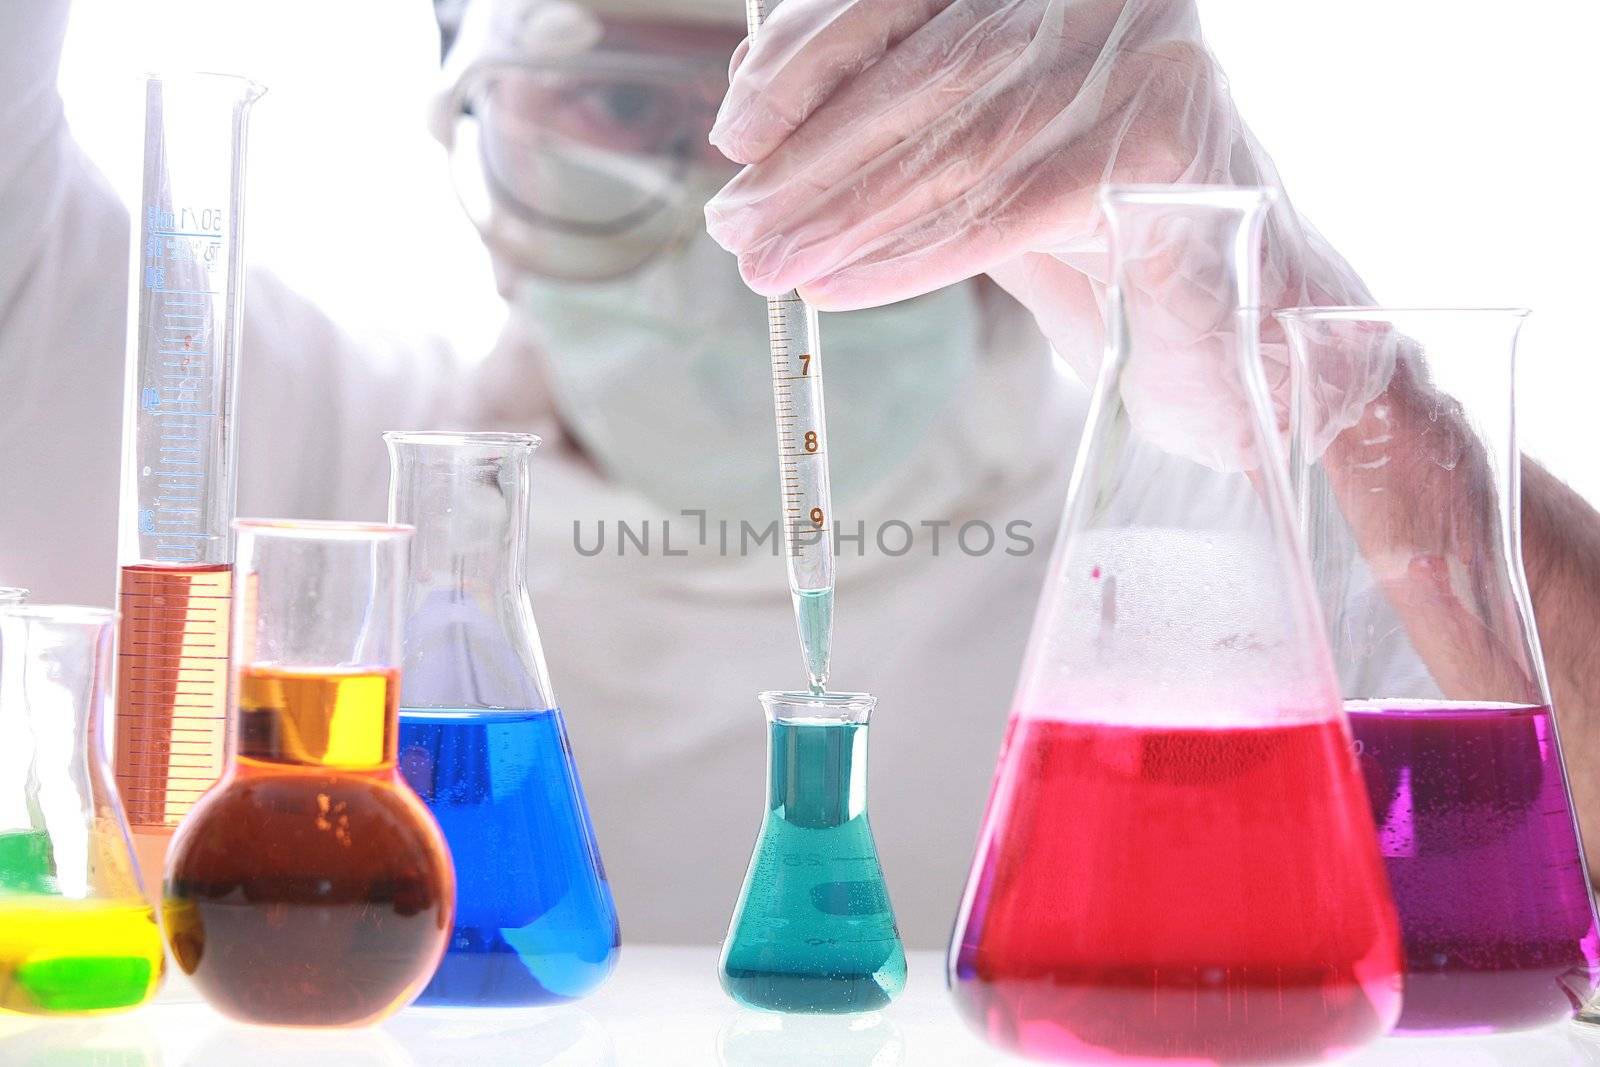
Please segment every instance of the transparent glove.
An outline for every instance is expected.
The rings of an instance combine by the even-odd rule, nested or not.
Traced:
[[[844,310],[898,301],[985,272],[1027,306],[1058,353],[1087,381],[1094,377],[1102,349],[1107,240],[1095,198],[1101,183],[1198,183],[1280,187],[1273,165],[1236,112],[1220,68],[1204,44],[1191,0],[783,0],[757,36],[734,54],[731,83],[710,139],[733,161],[748,164],[705,208],[709,233],[738,257],[742,275],[755,290],[771,295],[795,288],[822,310]],[[1218,429],[1216,385],[1233,377],[1215,362],[1225,346],[1187,344],[1216,324],[1188,321],[1174,295],[1208,283],[1214,266],[1201,242],[1176,235],[1129,299],[1157,301],[1170,328],[1173,366],[1124,381],[1131,416],[1162,446],[1224,470],[1235,465],[1234,450]],[[1279,196],[1268,225],[1262,273],[1262,350],[1281,425],[1287,426],[1288,349],[1270,311],[1286,306],[1371,303],[1359,277]],[[1318,382],[1316,406],[1328,438],[1352,422],[1384,378],[1361,368]]]

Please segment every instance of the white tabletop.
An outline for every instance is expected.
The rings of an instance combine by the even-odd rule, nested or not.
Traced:
[[[483,1067],[518,1065],[685,1067],[952,1067],[1011,1062],[975,1038],[956,1015],[944,988],[942,959],[935,953],[912,953],[906,994],[880,1014],[849,1017],[779,1016],[740,1010],[722,994],[716,980],[716,948],[624,945],[618,971],[600,991],[577,1005],[519,1010],[408,1009],[375,1029],[333,1032],[277,1030],[231,1024],[199,1002],[181,981],[172,981],[156,1002],[135,1012],[83,1021],[35,1021],[14,1016],[0,1017],[0,1063],[8,1067]],[[1600,1064],[1600,1034],[1566,1024],[1543,1031],[1494,1037],[1383,1041],[1345,1062],[1352,1067],[1554,1067]]]

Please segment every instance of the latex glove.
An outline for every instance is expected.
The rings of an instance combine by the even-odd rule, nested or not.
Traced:
[[[1193,3],[1183,0],[783,0],[757,36],[735,53],[731,84],[710,139],[732,160],[750,165],[706,206],[709,233],[738,257],[742,276],[766,295],[797,288],[821,310],[843,310],[897,301],[985,272],[1029,308],[1058,353],[1086,380],[1093,380],[1102,350],[1107,241],[1095,198],[1101,183],[1202,183],[1281,187],[1270,160],[1241,121],[1216,61],[1203,44]],[[1270,311],[1292,305],[1371,303],[1359,278],[1280,197],[1269,220],[1262,273],[1264,361],[1281,428],[1287,427],[1288,350]],[[1159,393],[1131,399],[1143,429],[1166,426],[1168,446],[1214,466],[1235,466],[1228,449],[1209,449],[1210,429],[1176,445],[1187,404],[1207,403],[1208,369],[1186,366]],[[1316,391],[1327,438],[1352,421],[1378,386],[1357,375],[1332,377]],[[1214,264],[1176,257],[1172,277],[1151,280],[1149,298],[1203,283]],[[1218,367],[1216,393],[1234,378],[1232,368]],[[1215,425],[1215,411],[1197,422]]]

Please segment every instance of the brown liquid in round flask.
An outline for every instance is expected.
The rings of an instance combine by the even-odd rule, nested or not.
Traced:
[[[350,1026],[373,1023],[409,1003],[428,982],[445,948],[453,920],[454,882],[450,855],[435,820],[396,771],[398,677],[394,671],[317,673],[245,667],[238,672],[237,752],[221,780],[198,804],[179,829],[171,847],[164,896],[164,924],[174,959],[214,1007],[233,1018],[252,1023],[309,1026]]]

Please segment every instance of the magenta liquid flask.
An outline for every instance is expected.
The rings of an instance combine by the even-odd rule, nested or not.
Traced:
[[[1293,511],[1257,346],[1259,245],[1268,194],[1254,189],[1112,187],[1101,197],[1111,233],[1113,283],[1107,309],[1109,347],[1094,396],[949,956],[950,987],[963,1014],[985,1038],[1013,1052],[1056,1062],[1214,1064],[1317,1062],[1346,1054],[1385,1033],[1399,1013],[1398,927]]]
[[[1299,506],[1349,716],[1401,922],[1407,967],[1400,1030],[1417,1033],[1483,1032],[1541,1026],[1572,1015],[1596,987],[1600,942],[1522,563],[1519,454],[1514,423],[1515,344],[1526,312],[1513,309],[1310,308],[1280,314],[1294,353],[1293,471]],[[1377,371],[1369,403],[1349,417],[1332,421],[1318,402],[1328,384],[1345,378]]]

